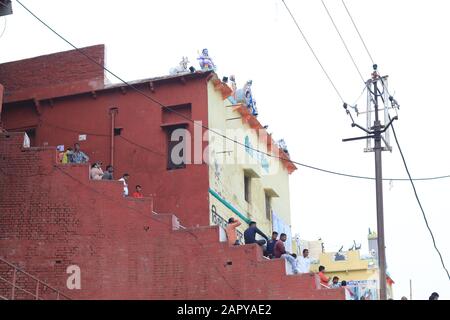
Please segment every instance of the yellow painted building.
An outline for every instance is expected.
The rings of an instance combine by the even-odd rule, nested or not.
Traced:
[[[246,105],[233,103],[232,99],[225,99],[214,81],[208,81],[208,118],[209,126],[214,132],[210,130],[207,138],[209,145],[210,208],[211,212],[210,219],[211,224],[220,224],[223,228],[230,217],[238,218],[242,223],[238,230],[240,237],[248,226],[246,222],[256,221],[259,228],[269,237],[274,229],[279,232],[285,232],[292,241],[290,229],[291,223],[289,186],[289,176],[296,168],[289,160],[288,156],[285,152],[281,151],[256,118],[248,112]],[[267,154],[279,156],[287,160],[282,160],[268,156]],[[222,135],[237,141],[240,145],[226,139]]]
[[[320,265],[325,266],[325,274],[331,278],[335,276],[339,277],[339,282],[345,279],[349,286],[359,298],[363,295],[368,299],[378,299],[379,281],[379,277],[377,261],[375,258],[369,255],[365,257],[361,256],[360,250],[350,250],[352,251],[337,252],[325,252],[320,254],[318,260],[311,264],[311,271],[317,272]],[[387,294],[388,298],[393,298],[392,281],[389,277],[387,280]]]

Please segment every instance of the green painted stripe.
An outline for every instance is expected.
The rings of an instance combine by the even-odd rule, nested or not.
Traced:
[[[249,224],[252,221],[246,217],[242,214],[234,207],[227,201],[224,199],[218,194],[213,190],[210,187],[209,189],[209,193],[215,197],[218,200],[225,206],[238,216],[244,221]]]

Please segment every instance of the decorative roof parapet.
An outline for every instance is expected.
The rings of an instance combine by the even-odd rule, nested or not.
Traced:
[[[268,153],[276,154],[279,155],[280,160],[288,171],[289,175],[297,169],[297,168],[290,158],[288,154],[278,147],[279,146],[275,143],[270,134],[265,135],[270,137],[266,140]],[[247,123],[251,128],[256,130],[259,138],[262,138],[260,134],[260,130],[267,131],[261,124],[255,116],[251,114],[249,110],[245,104],[240,103],[233,106],[233,110],[238,112],[241,114],[243,123]]]
[[[212,81],[213,84],[216,91],[220,91],[222,96],[223,101],[224,100],[228,98],[232,93],[232,91],[230,87],[218,78],[217,74],[213,72],[208,76],[207,81]]]

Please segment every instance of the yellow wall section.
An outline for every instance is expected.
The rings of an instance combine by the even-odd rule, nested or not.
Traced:
[[[269,175],[262,166],[245,152],[244,146],[234,144],[211,132],[208,136],[209,146],[209,165],[210,187],[239,211],[251,220],[256,221],[259,228],[270,237],[272,230],[272,222],[266,218],[265,199],[265,189],[270,188],[280,197],[272,197],[272,209],[287,225],[291,225],[289,189],[289,173],[279,160],[265,156],[269,164]],[[208,86],[208,115],[209,127],[218,131],[242,143],[247,134],[253,148],[267,152],[267,145],[259,141],[256,130],[250,128],[242,119],[239,113],[235,111],[227,99],[223,100],[220,92],[215,90],[214,86],[210,80]],[[249,204],[244,197],[244,169],[252,169],[259,177],[251,179],[251,199]],[[238,218],[233,212],[221,204],[217,199],[210,195],[210,211],[213,204],[218,210],[220,215],[226,220],[230,217]],[[244,157],[247,163],[236,163],[237,159]],[[248,225],[244,222],[239,229],[242,233]],[[212,214],[210,219],[212,224]]]

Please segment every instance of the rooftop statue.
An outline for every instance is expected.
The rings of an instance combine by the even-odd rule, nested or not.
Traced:
[[[216,70],[216,67],[208,53],[208,48],[207,50],[206,48],[202,50],[202,52],[197,59],[199,60],[200,68],[205,71],[208,70]]]
[[[183,56],[181,61],[177,67],[173,68],[170,69],[170,75],[174,75],[182,73],[189,72],[187,67],[189,62],[188,57],[185,57]]]
[[[285,141],[283,140],[285,139],[281,139],[277,141],[277,143],[280,149],[284,151],[285,153],[289,154],[287,147],[287,145]]]
[[[231,96],[234,100],[235,103],[236,101],[236,95],[237,87],[236,82],[235,75],[230,75],[230,85],[232,92]]]
[[[252,84],[252,80],[248,80],[247,82],[242,89],[238,89],[236,92],[236,101],[239,103],[245,103],[252,115],[257,116],[258,112],[256,106],[256,101],[254,100],[251,88]]]

